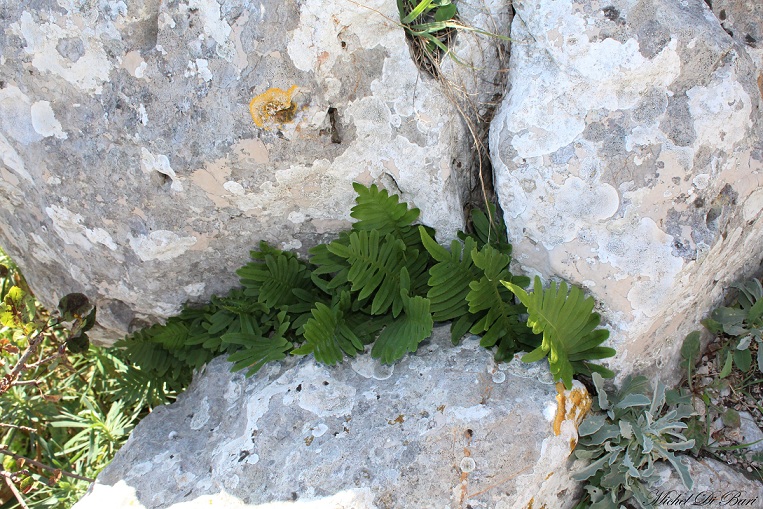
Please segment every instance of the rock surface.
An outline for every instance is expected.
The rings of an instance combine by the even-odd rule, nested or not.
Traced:
[[[760,507],[763,503],[763,487],[760,483],[746,478],[725,464],[709,458],[696,459],[683,457],[687,464],[694,483],[692,490],[687,490],[674,472],[663,465],[662,470],[667,478],[665,483],[658,487],[653,492],[656,508],[671,507],[689,508],[696,507],[706,507],[710,508],[725,507]]]
[[[354,196],[351,181],[379,182],[422,210],[422,221],[437,228],[445,240],[463,226],[463,203],[474,181],[470,137],[450,96],[491,98],[503,92],[500,57],[504,43],[495,38],[458,35],[453,48],[473,73],[447,62],[441,73],[452,82],[450,90],[417,69],[400,26],[395,3],[383,0],[272,1],[224,0],[138,0],[129,2],[5,2],[1,8],[0,79],[0,242],[21,266],[37,296],[49,306],[64,294],[78,290],[97,300],[99,325],[114,339],[148,321],[174,314],[185,301],[204,301],[236,284],[234,270],[247,262],[248,251],[263,239],[286,249],[304,249],[347,226]],[[497,1],[460,3],[463,19],[486,30],[509,29],[510,8]]]
[[[490,142],[497,191],[505,214],[516,261],[523,270],[549,277],[561,277],[584,287],[601,303],[618,355],[611,364],[623,375],[632,372],[659,374],[665,382],[675,381],[678,350],[686,333],[699,327],[699,319],[720,300],[727,285],[758,270],[762,252],[763,175],[759,75],[752,55],[723,29],[719,20],[701,0],[678,2],[667,0],[600,2],[578,1],[516,0],[508,92],[491,127]]]
[[[175,404],[158,408],[140,423],[112,463],[100,474],[92,492],[78,503],[77,509],[109,507],[196,507],[211,501],[228,506],[281,507],[275,503],[296,501],[294,507],[413,508],[496,508],[525,507],[528,503],[561,509],[572,506],[575,488],[570,487],[566,463],[585,406],[574,402],[590,400],[582,385],[572,389],[581,393],[578,399],[567,396],[557,420],[556,389],[548,379],[547,365],[524,365],[516,361],[498,366],[474,339],[451,348],[448,328],[439,328],[430,342],[392,368],[378,364],[366,355],[332,368],[317,365],[310,357],[267,366],[251,380],[229,372],[230,365],[220,358],[212,362]],[[560,434],[554,436],[552,420],[557,422]]]

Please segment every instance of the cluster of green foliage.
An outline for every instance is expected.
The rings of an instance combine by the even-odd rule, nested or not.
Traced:
[[[757,369],[763,373],[763,286],[759,280],[753,279],[745,282],[731,285],[739,291],[735,303],[729,307],[719,307],[712,312],[709,318],[702,322],[711,332],[723,335],[729,339],[724,345],[720,358],[724,359],[723,366],[720,376],[724,378],[730,374],[732,369],[732,362],[743,372],[749,371],[752,365],[752,353],[750,347],[754,339],[757,346]]]
[[[407,0],[396,0],[401,23],[409,37],[418,38],[426,43],[426,47],[429,52],[434,52],[438,49],[445,53],[449,51],[444,40],[450,30],[461,27],[456,21],[457,13],[457,6],[450,0],[421,0],[417,3]]]
[[[497,361],[510,360],[517,351],[532,351],[536,361],[548,353],[555,376],[571,387],[571,374],[598,371],[610,377],[612,373],[587,361],[614,355],[614,350],[597,347],[609,333],[594,329],[600,321],[589,300],[576,287],[567,295],[567,285],[543,290],[538,280],[531,295],[522,290],[530,281],[509,271],[511,248],[506,239],[504,226],[496,224],[494,207],[486,213],[475,209],[472,217],[473,233],[461,233],[448,250],[437,243],[431,228],[414,224],[420,214],[383,190],[354,183],[357,199],[350,215],[357,221],[334,241],[311,248],[309,262],[263,243],[251,253],[252,261],[237,271],[242,286],[223,297],[214,297],[206,307],[188,307],[162,325],[156,325],[137,333],[118,344],[149,379],[165,380],[173,386],[186,384],[191,372],[219,354],[227,354],[234,370],[246,370],[250,376],[270,361],[283,359],[288,355],[313,354],[318,362],[333,365],[370,347],[372,356],[390,364],[417,350],[419,344],[431,335],[434,323],[452,321],[452,338],[455,345],[467,332],[481,336],[481,346],[494,349]],[[521,297],[518,303],[512,291]]]
[[[573,478],[580,481],[586,481],[585,496],[576,508],[616,509],[629,500],[635,500],[642,508],[651,508],[653,498],[652,489],[661,479],[656,467],[658,461],[667,461],[678,473],[687,490],[692,490],[693,482],[687,466],[678,459],[674,452],[692,450],[695,441],[687,439],[682,432],[688,427],[685,422],[694,412],[690,397],[677,391],[666,391],[663,384],[658,383],[653,392],[647,378],[640,376],[626,379],[618,392],[606,392],[601,375],[594,373],[592,377],[599,396],[594,402],[594,408],[604,413],[590,413],[577,428],[580,438],[574,453],[577,458],[589,461],[587,466],[574,474]]]
[[[50,313],[35,300],[14,264],[0,251],[0,322],[0,364],[4,372],[0,394],[0,454],[2,461],[0,488],[0,504],[4,508],[21,507],[70,507],[83,495],[92,480],[108,463],[136,424],[153,406],[167,402],[170,394],[165,392],[162,398],[151,398],[146,389],[131,383],[143,375],[125,362],[123,352],[89,346],[87,332],[95,322],[95,309],[82,294],[71,294],[60,300],[58,312]]]
[[[470,26],[459,20],[457,6],[453,0],[397,0],[397,5],[400,23],[406,34],[407,39],[412,42],[415,59],[422,65],[435,77],[439,77],[439,63],[444,56],[450,56],[457,64],[465,65],[448,47],[456,34],[460,30],[509,42],[510,38]]]
[[[681,347],[681,368],[686,372],[686,388],[696,404],[703,409],[688,422],[689,428],[686,434],[696,441],[692,454],[708,454],[722,461],[727,461],[733,456],[739,464],[748,464],[748,475],[763,481],[763,473],[759,466],[763,461],[763,453],[748,453],[748,448],[758,443],[735,443],[727,437],[714,435],[714,423],[720,420],[726,428],[732,430],[741,426],[740,410],[746,410],[754,414],[763,415],[763,405],[760,398],[763,386],[761,331],[763,324],[760,314],[763,307],[763,287],[758,279],[753,279],[745,282],[732,285],[739,292],[730,306],[720,307],[711,312],[710,317],[702,322],[716,337],[714,347],[703,361],[705,371],[701,374],[696,372],[695,367],[702,359],[700,331],[695,331],[687,335]],[[720,445],[724,441],[733,443]]]

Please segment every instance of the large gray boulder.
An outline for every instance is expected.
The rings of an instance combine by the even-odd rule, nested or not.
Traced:
[[[422,221],[437,228],[445,241],[463,226],[463,205],[476,180],[471,137],[461,117],[489,113],[479,104],[502,93],[504,41],[461,33],[452,46],[464,66],[445,60],[439,81],[420,71],[411,55],[394,2],[198,0],[170,2],[147,0],[126,2],[6,2],[0,7],[3,35],[0,39],[0,242],[19,263],[38,297],[49,306],[66,293],[79,290],[97,301],[102,334],[113,340],[133,328],[177,312],[184,301],[202,301],[236,284],[235,269],[247,262],[248,252],[261,240],[301,252],[347,226],[354,195],[351,182],[378,182],[422,210]],[[502,2],[460,2],[464,21],[491,31],[509,29],[510,7]]]
[[[612,330],[611,343],[619,352],[611,365],[622,372],[659,373],[663,380],[676,380],[675,366],[681,340],[718,301],[729,284],[758,270],[763,253],[761,212],[763,208],[760,75],[748,48],[731,37],[703,0],[655,0],[602,3],[583,1],[516,0],[508,92],[491,126],[490,143],[497,190],[514,245],[515,259],[522,270],[552,278],[563,278],[586,288],[597,299]]]
[[[297,501],[294,507],[413,508],[499,508],[543,506],[561,509],[571,507],[577,488],[570,480],[566,462],[577,437],[577,424],[592,401],[581,384],[560,395],[549,379],[547,365],[495,364],[491,355],[472,338],[455,348],[450,345],[448,328],[438,328],[431,341],[393,367],[380,365],[366,354],[332,368],[318,365],[311,357],[269,365],[251,379],[229,372],[230,365],[221,358],[211,362],[175,404],[155,409],[137,428],[76,509],[137,507],[154,508],[202,506],[212,500],[227,507],[281,507],[275,503]]]

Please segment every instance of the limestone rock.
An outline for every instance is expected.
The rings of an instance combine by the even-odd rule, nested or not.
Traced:
[[[664,484],[655,488],[653,492],[656,508],[665,507],[688,508],[701,506],[708,507],[759,507],[763,501],[763,486],[758,482],[748,479],[725,464],[709,458],[696,459],[689,457],[682,457],[683,461],[687,463],[694,485],[690,491],[685,488],[676,474],[665,465],[660,467],[667,480]]]
[[[756,64],[758,69],[759,86],[763,89],[763,78],[759,78],[763,72],[763,3],[756,0],[714,0],[708,4],[726,32],[735,40],[743,52],[747,52]]]
[[[0,108],[0,242],[22,267],[37,296],[49,306],[64,294],[78,290],[97,300],[99,324],[115,339],[130,329],[177,312],[184,301],[203,301],[237,283],[234,270],[248,261],[248,251],[263,239],[283,248],[304,250],[347,226],[353,200],[352,181],[378,182],[422,210],[422,221],[437,228],[445,240],[463,226],[463,201],[474,181],[469,135],[448,90],[419,70],[411,57],[394,2],[382,0],[266,1],[230,0],[138,0],[129,2],[8,2],[1,7]],[[454,50],[473,73],[445,64],[442,71],[462,97],[491,97],[501,93],[500,39],[458,35]],[[502,2],[460,2],[463,20],[488,30],[509,27],[510,8]]]
[[[566,462],[577,437],[577,419],[581,418],[590,399],[581,384],[559,396],[560,411],[555,403],[556,392],[545,365],[495,364],[490,354],[471,338],[458,347],[450,346],[448,328],[437,328],[433,339],[392,368],[378,364],[365,354],[331,369],[306,358],[267,366],[251,379],[229,372],[230,365],[222,359],[212,361],[174,405],[158,408],[140,423],[111,464],[100,475],[91,493],[78,502],[77,509],[107,507],[188,508],[210,503],[233,507],[282,507],[278,503],[296,501],[293,507],[400,508],[497,508],[526,507],[533,499],[536,507],[568,508],[574,502],[576,485],[570,483]],[[552,432],[556,414],[559,436]]]
[[[490,143],[497,190],[506,218],[517,264],[525,271],[548,277],[560,277],[584,287],[597,299],[612,330],[611,343],[619,352],[611,366],[625,373],[659,374],[663,381],[675,380],[678,349],[684,337],[721,298],[724,287],[758,269],[763,252],[761,211],[763,207],[760,91],[753,59],[723,28],[702,0],[658,0],[605,3],[582,1],[515,0],[508,92],[491,127]]]

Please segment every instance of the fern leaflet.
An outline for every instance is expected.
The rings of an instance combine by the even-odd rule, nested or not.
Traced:
[[[403,301],[404,313],[383,330],[374,344],[371,352],[373,357],[379,359],[386,364],[390,364],[400,359],[407,353],[415,352],[420,342],[432,335],[433,322],[429,307],[429,300],[420,296],[408,297],[406,290],[401,290],[401,296]]]
[[[376,185],[366,187],[358,183],[353,183],[353,187],[357,194],[356,203],[351,212],[351,217],[358,220],[353,225],[353,231],[377,231],[382,238],[391,233],[396,237],[404,241],[407,246],[416,245],[418,233],[411,225],[419,216],[420,212],[418,208],[409,209],[406,203],[398,203],[399,197],[395,195],[389,196],[387,190],[379,190]]]
[[[366,231],[352,232],[349,237],[350,245],[346,247],[332,242],[329,246],[329,250],[338,256],[347,259],[351,266],[348,275],[348,279],[352,284],[352,292],[359,292],[357,299],[362,300],[374,295],[371,307],[371,314],[385,314],[392,306],[392,314],[396,317],[402,309],[403,305],[400,295],[399,278],[400,268],[403,264],[405,245],[402,241],[389,234],[384,238],[384,242],[380,242],[379,231]]]
[[[584,297],[582,290],[574,286],[568,291],[568,285],[563,282],[558,285],[553,281],[544,292],[540,278],[535,276],[533,294],[528,294],[525,290],[510,282],[502,283],[514,293],[527,308],[529,314],[527,324],[534,333],[543,333],[542,345],[523,357],[522,361],[529,362],[539,361],[548,354],[551,371],[555,379],[561,379],[568,390],[572,387],[572,377],[574,373],[586,368],[591,371],[596,371],[604,375],[613,376],[606,368],[588,363],[587,360],[598,359],[615,355],[615,350],[598,346],[609,337],[609,331],[605,329],[595,330],[600,322],[600,316],[593,311],[594,302],[591,297]]]
[[[298,259],[294,254],[284,252],[268,246],[265,242],[261,242],[259,251],[254,251],[250,254],[254,260],[237,271],[242,284],[247,290],[246,294],[257,297],[258,301],[272,309],[284,305],[292,304],[297,300],[293,292],[296,287],[306,289],[311,287],[310,275],[305,264]]]
[[[520,284],[524,282],[524,278],[512,276],[508,269],[510,257],[488,245],[479,250],[473,248],[471,256],[475,266],[483,271],[482,277],[469,285],[470,290],[466,298],[469,304],[469,313],[479,314],[479,318],[473,324],[470,329],[470,333],[482,335],[481,346],[489,348],[497,344],[496,360],[507,360],[519,349],[519,343],[530,343],[534,341],[527,328],[519,319],[519,315],[525,312],[525,307],[513,304],[511,295],[501,284],[501,279],[510,279]]]
[[[251,376],[268,362],[284,359],[293,346],[284,336],[289,327],[289,323],[285,311],[280,311],[275,318],[275,326],[266,337],[255,323],[240,332],[228,332],[222,338],[224,342],[233,345],[238,345],[242,348],[228,356],[228,361],[235,363],[231,370],[234,372],[249,368],[245,376]]]
[[[300,348],[293,350],[294,354],[302,355],[310,353],[314,354],[316,360],[325,364],[332,365],[342,361],[344,352],[351,357],[363,350],[363,343],[355,334],[345,321],[339,305],[329,307],[321,303],[317,303],[316,308],[312,310],[312,316],[304,326],[304,337],[306,342]]]

